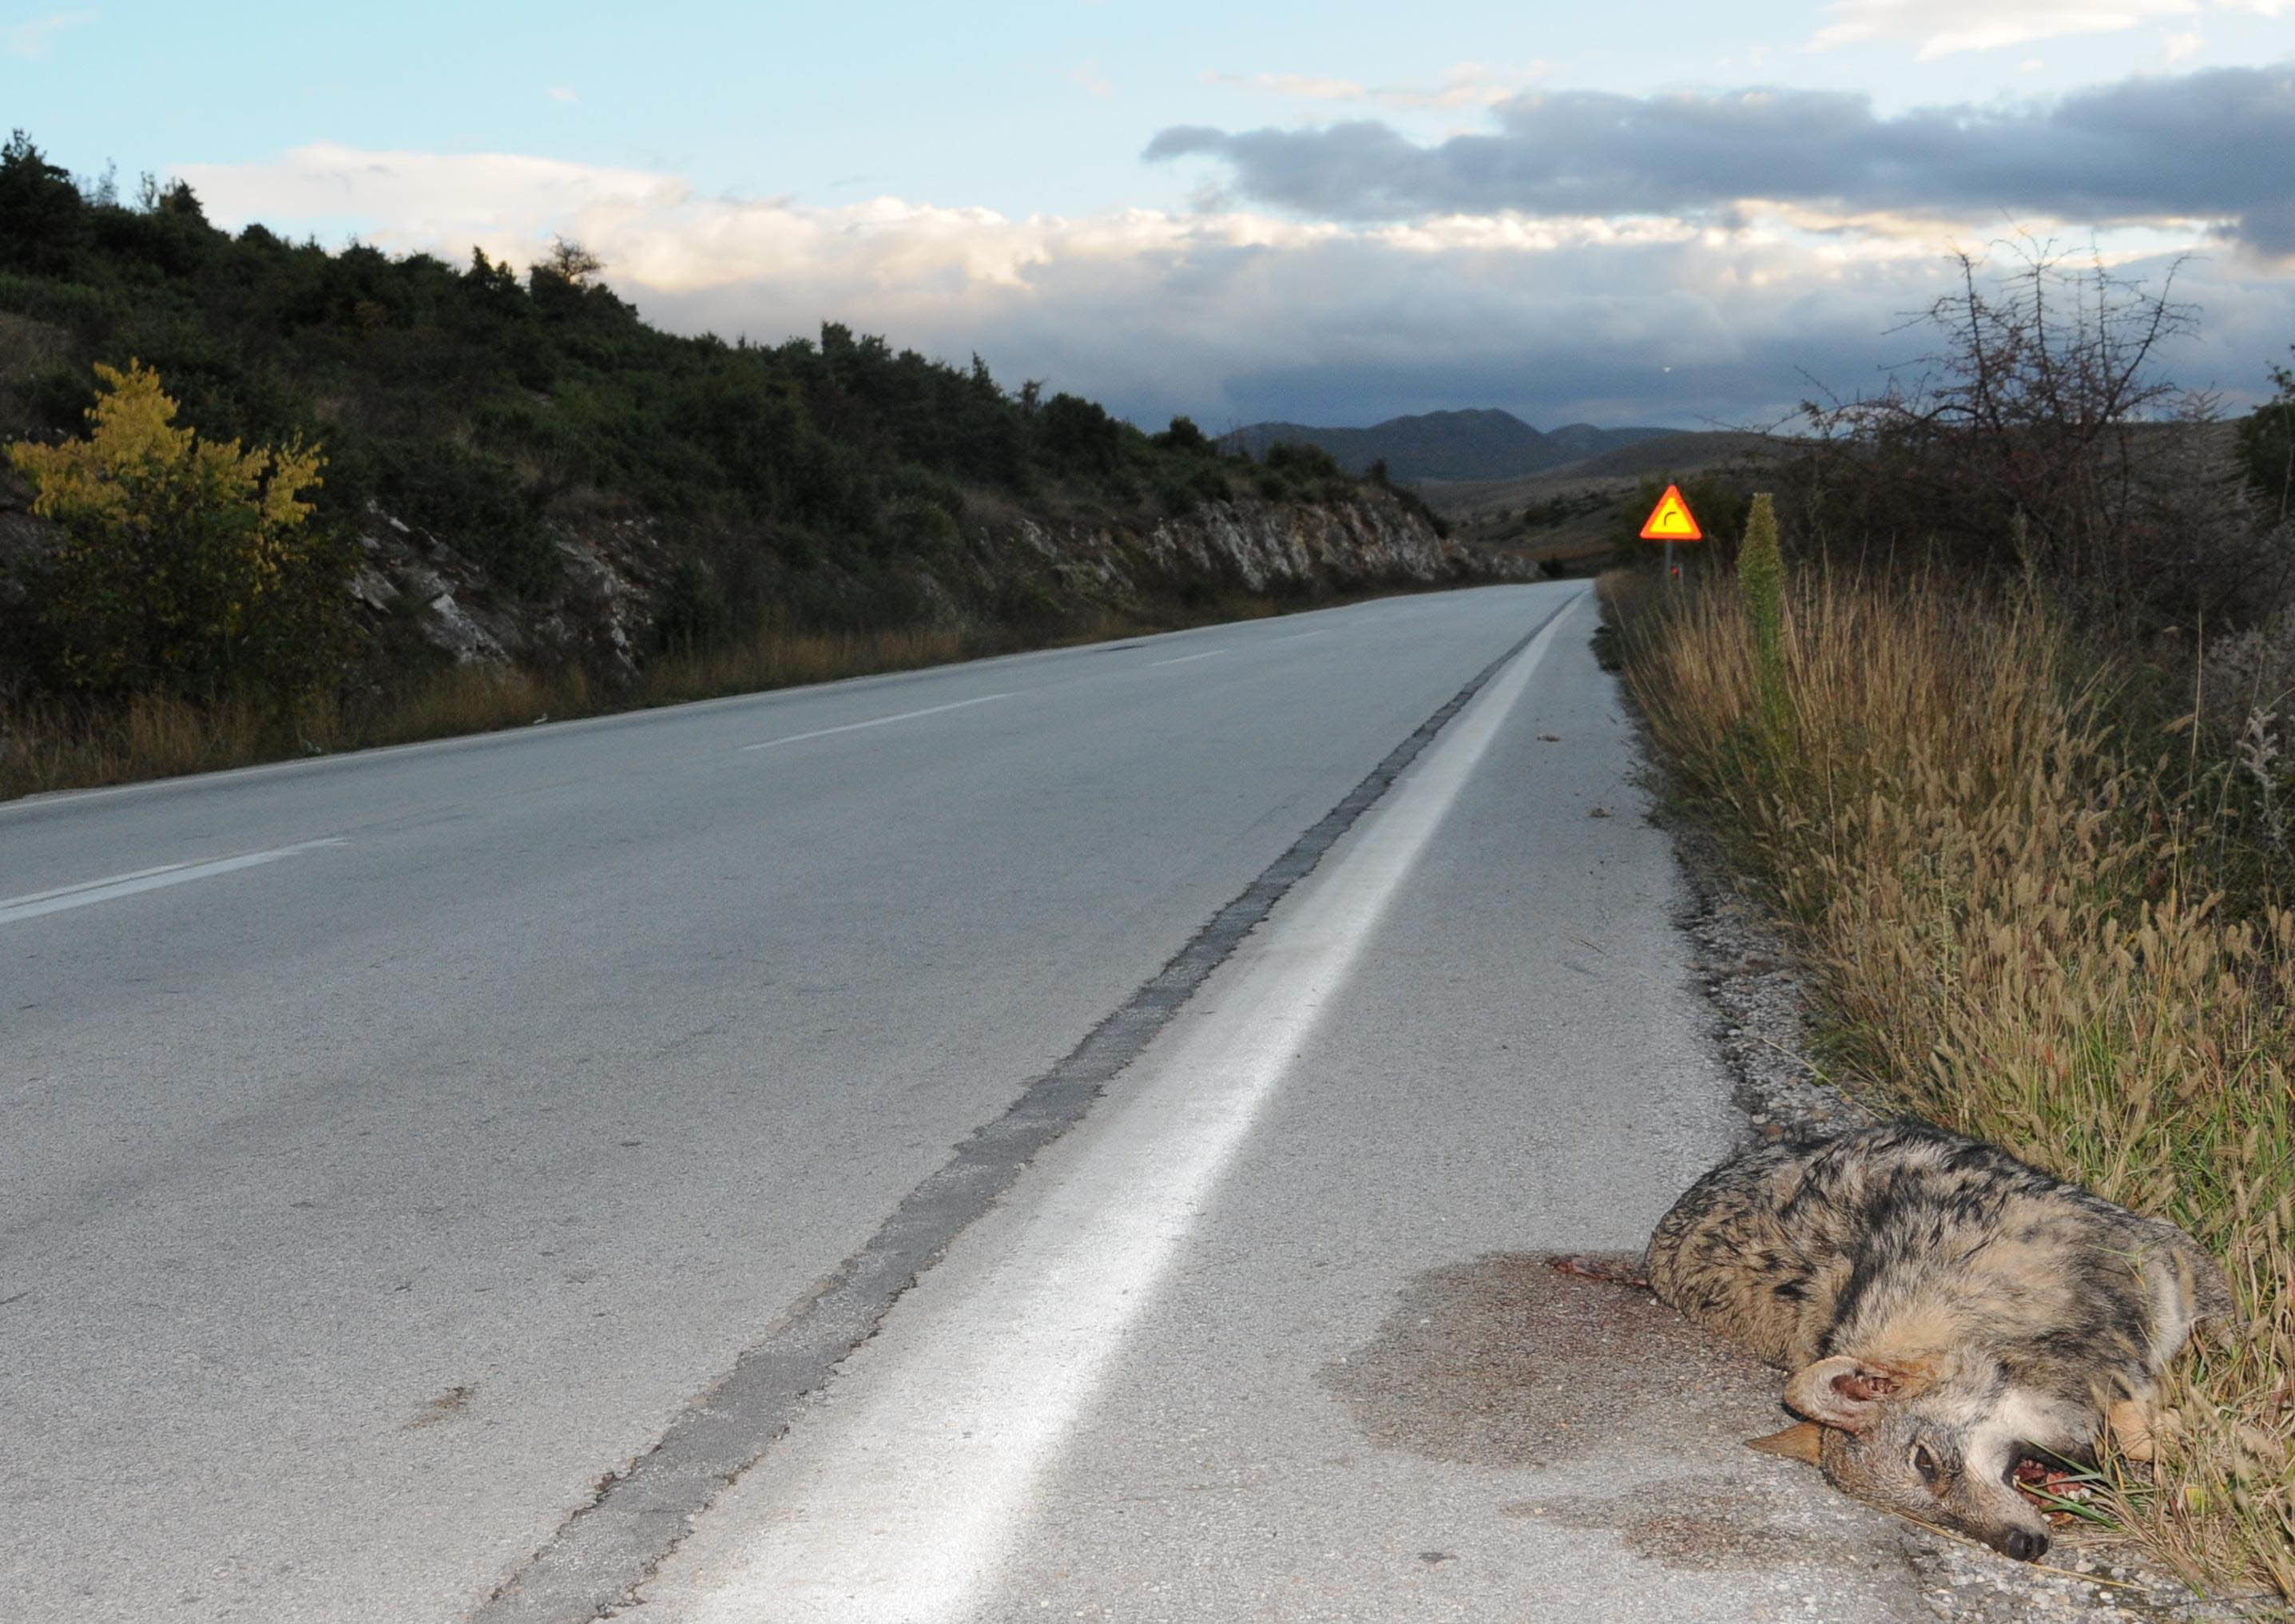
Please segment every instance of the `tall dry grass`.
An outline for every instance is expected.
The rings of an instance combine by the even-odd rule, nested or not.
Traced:
[[[2111,670],[2074,680],[2062,629],[2038,610],[1989,604],[1940,583],[1886,586],[1801,576],[1783,606],[1788,704],[1765,712],[1756,691],[1753,632],[1727,582],[1670,600],[1621,576],[1605,580],[1629,680],[1692,804],[1710,817],[1748,873],[1773,897],[1805,952],[1824,1006],[1824,1054],[1850,1091],[2002,1145],[2117,1202],[2179,1221],[2220,1258],[2238,1295],[2244,1323],[2205,1333],[2172,1379],[2182,1432],[2151,1475],[2107,1461],[2112,1515],[2207,1590],[2295,1592],[2295,915],[2268,898],[2230,910],[2210,888],[2209,811],[2168,795],[2157,739],[2132,740],[2114,721]]]
[[[673,653],[656,659],[645,671],[642,704],[661,705],[719,695],[818,682],[854,674],[906,669],[954,661],[984,650],[981,639],[946,628],[914,628],[862,632],[805,633],[771,623],[755,635],[725,647],[699,652]]]
[[[770,618],[750,635],[706,648],[666,653],[650,660],[631,687],[602,688],[573,665],[547,672],[478,663],[449,666],[353,704],[317,696],[284,708],[238,699],[196,706],[165,696],[143,695],[106,709],[49,703],[0,709],[0,800],[29,794],[214,771],[299,756],[467,734],[913,668],[1031,649],[1092,642],[1284,612],[1286,606],[1265,595],[1223,592],[1195,606],[1136,616],[1107,613],[1033,635],[1015,629],[921,627],[845,632],[808,632]],[[1317,598],[1318,608],[1389,595],[1393,588]]]
[[[904,629],[868,632],[806,632],[769,624],[751,637],[711,649],[666,655],[649,664],[633,690],[600,690],[576,666],[545,673],[478,663],[447,667],[354,706],[316,698],[286,708],[233,698],[200,706],[162,695],[138,695],[115,709],[33,705],[0,714],[0,797],[214,771],[301,755],[490,731],[535,723],[946,663],[1006,646],[943,629]]]
[[[51,788],[118,782],[135,778],[172,776],[237,765],[280,753],[267,747],[278,731],[275,720],[260,707],[235,702],[199,708],[167,696],[138,695],[118,711],[100,716],[66,706],[33,706],[0,713],[0,800]]]

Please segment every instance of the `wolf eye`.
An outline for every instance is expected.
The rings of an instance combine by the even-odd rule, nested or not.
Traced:
[[[1937,1459],[1925,1444],[1915,1443],[1910,1457],[1911,1464],[1925,1482],[1933,1486],[1941,1475]]]

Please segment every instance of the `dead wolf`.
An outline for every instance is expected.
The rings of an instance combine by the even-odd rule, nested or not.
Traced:
[[[1806,1421],[1753,1446],[1814,1463],[1842,1491],[1923,1522],[1945,1523],[2020,1560],[2035,1560],[2048,1547],[2048,1523],[2013,1485],[2018,1461],[2028,1449],[2088,1460],[2107,1421],[2128,1454],[2148,1459],[2159,1377],[2200,1318],[2230,1314],[2233,1298],[2216,1262],[2178,1227],[2136,1214],[2029,1166],[1997,1147],[1909,1121],[1758,1149],[1716,1166],[1687,1191],[1657,1226],[1644,1262],[1655,1295],[1686,1315],[1791,1372],[1784,1402]]]

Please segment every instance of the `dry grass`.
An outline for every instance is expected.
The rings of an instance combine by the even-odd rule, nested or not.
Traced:
[[[72,708],[35,706],[0,714],[0,799],[54,788],[102,784],[213,770],[278,755],[266,743],[277,731],[271,716],[244,704],[200,709],[161,695],[135,698],[123,710],[98,720]]]
[[[649,662],[633,690],[600,690],[576,666],[546,673],[482,664],[453,665],[358,706],[313,698],[287,711],[239,701],[199,707],[161,696],[140,696],[116,711],[42,704],[0,710],[0,798],[215,771],[310,755],[497,730],[535,723],[926,666],[1030,648],[1084,643],[1279,613],[1283,608],[1269,597],[1223,592],[1191,608],[1136,616],[1105,613],[1066,632],[1030,636],[1013,632],[921,628],[839,632],[804,632],[771,621],[750,637],[713,649],[666,654]],[[1321,608],[1391,594],[1384,590],[1331,595],[1298,607]]]
[[[660,705],[718,695],[817,682],[853,674],[905,669],[955,661],[980,651],[976,641],[951,629],[919,629],[842,633],[800,633],[771,625],[750,640],[709,653],[667,655],[647,669],[642,704]]]
[[[1940,585],[1887,588],[1802,578],[1790,591],[1784,621],[1790,705],[1765,719],[1754,696],[1752,632],[1733,589],[1722,583],[1667,603],[1623,577],[1605,577],[1630,683],[1692,802],[1708,814],[1800,936],[1826,1009],[1826,1055],[1850,1089],[1992,1141],[2125,1204],[2179,1221],[2224,1261],[2246,1322],[2204,1334],[2173,1380],[2182,1435],[2151,1477],[2108,1462],[2115,1516],[2206,1590],[2295,1594],[2295,914],[2258,897],[2234,910],[2211,892],[2206,813],[2166,796],[2157,760],[2138,760],[2107,702],[2111,674],[2073,681],[2061,631],[2041,612],[1985,606]]]
[[[61,706],[32,706],[0,714],[0,797],[214,771],[299,755],[495,730],[556,720],[910,668],[967,657],[986,649],[956,632],[937,630],[811,634],[772,625],[749,640],[712,651],[666,656],[650,665],[634,692],[601,692],[576,667],[543,673],[479,664],[452,666],[355,711],[315,699],[287,712],[241,701],[199,707],[159,695],[138,696],[118,711],[96,712]]]

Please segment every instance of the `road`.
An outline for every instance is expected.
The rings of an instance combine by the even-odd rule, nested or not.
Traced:
[[[0,1479],[8,1484],[0,1591],[22,1618],[413,1621],[586,1617],[634,1594],[641,1618],[1509,1617],[1770,1617],[1634,1533],[1634,1486],[1755,1506],[1771,1545],[1853,1540],[1861,1523],[1772,1462],[1719,1452],[1765,1402],[1761,1377],[1705,1360],[1694,1403],[1647,1303],[1525,1263],[1540,1248],[1628,1247],[1736,1131],[1675,929],[1672,858],[1634,785],[1634,746],[1576,583],[1450,592],[502,735],[0,806]],[[1836,1617],[1900,1617],[1903,1586],[1779,1546],[1760,1563]],[[1610,1419],[1601,1451],[1556,1442],[1557,1405]],[[1549,1426],[1491,1424],[1542,1383]],[[1525,1608],[1576,1572],[1567,1608]]]

